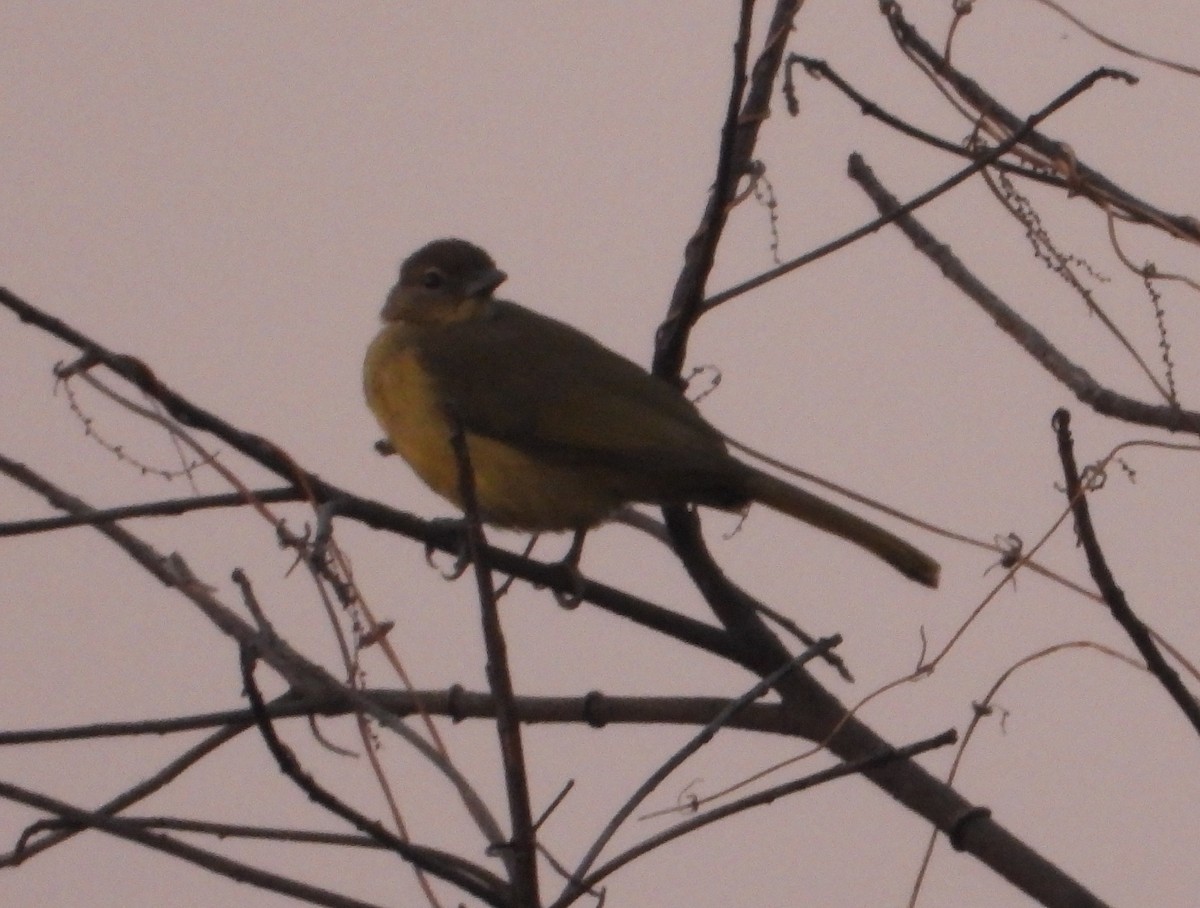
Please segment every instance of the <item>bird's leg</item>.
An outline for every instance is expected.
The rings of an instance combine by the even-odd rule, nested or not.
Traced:
[[[585,528],[575,530],[570,548],[559,563],[559,567],[566,572],[572,588],[568,594],[557,590],[553,591],[554,596],[559,606],[565,609],[576,609],[580,604],[583,597],[583,576],[579,568],[583,547],[587,532]]]
[[[434,563],[433,556],[439,547],[431,543],[426,543],[425,554],[427,564],[440,571],[445,580],[452,581],[459,579],[465,572],[471,563],[465,535],[466,525],[465,518],[448,517],[434,519],[429,522],[438,534],[455,535],[453,567],[448,571],[443,571]],[[511,574],[494,590],[497,599],[506,594],[515,579]],[[522,557],[529,557],[539,537],[538,534],[533,534],[522,552]]]
[[[507,593],[515,579],[514,575],[508,575],[495,591],[495,596],[498,599]],[[541,534],[533,533],[521,554],[524,559],[530,556]]]

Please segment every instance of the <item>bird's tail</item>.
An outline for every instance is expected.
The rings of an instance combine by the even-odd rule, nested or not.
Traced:
[[[939,563],[911,544],[886,530],[838,506],[787,482],[743,464],[746,468],[746,488],[751,498],[773,509],[854,543],[881,558],[909,578],[930,587],[937,587],[940,573]]]

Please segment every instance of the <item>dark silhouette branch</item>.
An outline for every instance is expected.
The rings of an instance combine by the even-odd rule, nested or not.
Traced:
[[[828,81],[857,105],[864,116],[870,116],[900,133],[936,149],[973,161],[979,157],[979,153],[959,143],[949,141],[919,128],[890,113],[876,102],[868,98],[843,79],[826,61],[792,53],[788,58],[785,74],[784,90],[789,102],[790,112],[795,116],[799,111],[799,102],[796,97],[792,73],[795,65],[802,66],[811,77]],[[1008,174],[1021,176],[1027,179],[1062,189],[1070,189],[1068,182],[1060,176],[998,159],[992,166]]]
[[[262,840],[295,844],[312,844],[381,850],[387,850],[388,846],[368,836],[345,833],[335,833],[279,827],[270,827],[196,820],[169,816],[131,816],[127,814],[121,817],[123,822],[150,830],[163,830],[212,836],[221,839],[243,839]]]
[[[664,725],[705,726],[730,705],[728,696],[615,696],[593,691],[580,695],[516,696],[513,703],[520,722],[531,725],[575,724],[601,728],[611,725]],[[39,743],[81,741],[138,736],[160,736],[235,725],[239,731],[254,723],[252,712],[244,708],[181,717],[0,732],[0,747]],[[491,693],[455,687],[435,690],[363,689],[362,695],[397,718],[420,715],[422,707],[429,715],[444,716],[458,722],[470,719],[495,719],[497,702]],[[795,737],[800,732],[779,703],[750,703],[724,722],[726,728]],[[331,717],[354,714],[355,709],[341,696],[298,697],[287,694],[267,704],[267,713],[273,720],[317,715]]]
[[[1070,429],[1070,413],[1063,408],[1054,413],[1053,423],[1066,484],[1066,494],[1074,515],[1076,531],[1088,562],[1089,569],[1113,617],[1129,637],[1145,661],[1147,669],[1158,679],[1196,730],[1200,734],[1200,704],[1187,688],[1174,668],[1168,663],[1155,643],[1150,631],[1133,610],[1111,572],[1092,523],[1088,498],[1075,461],[1073,441]]]
[[[685,247],[683,267],[676,282],[666,316],[658,331],[652,373],[678,384],[691,329],[701,314],[706,283],[714,263],[716,252],[741,175],[751,173],[751,163],[759,132],[769,113],[769,100],[801,0],[778,0],[769,24],[763,49],[749,74],[747,70],[754,0],[742,0],[734,56],[730,93],[722,129],[715,177],[705,210],[695,231]]]

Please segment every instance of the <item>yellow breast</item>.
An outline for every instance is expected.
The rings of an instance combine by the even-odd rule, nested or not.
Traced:
[[[391,323],[382,329],[368,348],[364,364],[364,390],[368,404],[394,448],[426,483],[441,495],[458,502],[458,482],[454,456],[449,441],[450,429],[431,380],[419,364],[410,330],[403,323]]]
[[[550,464],[523,453],[517,446],[466,432],[474,472],[477,497],[483,518],[493,524],[534,531],[566,530],[591,526],[608,516],[623,500],[603,471]],[[451,430],[434,380],[418,361],[418,329],[398,322],[386,325],[370,345],[364,364],[364,390],[368,404],[392,445],[426,484],[461,509],[460,480],[457,461],[450,443]]]

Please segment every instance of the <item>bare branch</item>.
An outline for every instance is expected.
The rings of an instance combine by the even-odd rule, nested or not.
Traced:
[[[856,154],[850,157],[849,172],[884,215],[893,215],[896,224],[909,238],[917,249],[937,265],[945,276],[990,315],[999,327],[1012,338],[1052,375],[1076,395],[1080,400],[1100,413],[1134,423],[1200,435],[1200,413],[1166,405],[1151,404],[1125,396],[1102,386],[1084,369],[1069,359],[1050,342],[1048,338],[983,284],[947,246],[939,241],[920,223],[903,209],[899,202],[877,179],[862,157]]]
[[[466,520],[466,541],[476,580],[482,627],[487,655],[486,675],[496,702],[496,727],[501,754],[512,830],[510,840],[501,846],[509,855],[514,900],[518,905],[535,907],[539,903],[536,840],[524,753],[506,644],[500,619],[491,570],[486,560],[487,546],[476,496],[475,478],[465,431],[456,414],[450,412],[451,444],[457,463],[460,493]]]
[[[847,246],[880,229],[901,216],[906,215],[945,194],[978,172],[998,161],[1033,134],[1035,125],[1043,121],[1102,79],[1114,79],[1133,80],[1132,76],[1119,71],[1101,68],[1089,74],[1018,126],[1005,140],[975,157],[974,162],[940,183],[902,205],[897,204],[895,212],[884,215],[860,227],[801,256],[736,285],[705,300],[702,307],[706,311]]]
[[[345,896],[255,867],[146,829],[136,822],[130,822],[103,813],[84,810],[62,801],[0,780],[0,797],[55,815],[81,829],[92,828],[174,856],[237,881],[329,908],[381,908],[377,905]]]
[[[1127,634],[1143,657],[1149,670],[1161,683],[1200,734],[1200,704],[1183,683],[1179,675],[1161,654],[1150,631],[1133,610],[1111,572],[1092,523],[1087,497],[1075,460],[1073,441],[1070,430],[1070,413],[1060,408],[1052,418],[1066,484],[1066,492],[1074,514],[1076,531],[1087,558],[1089,568],[1114,618]]]
[[[1171,235],[1192,243],[1200,243],[1200,220],[1193,216],[1170,214],[1134,196],[1076,158],[1064,144],[1050,139],[1035,130],[1029,130],[1023,143],[1032,153],[1062,168],[1074,192],[1090,199],[1106,211],[1110,207],[1121,210],[1130,220],[1159,227]],[[903,16],[898,3],[886,0],[881,5],[898,43],[948,86],[984,119],[1011,135],[1022,129],[1027,122],[1000,103],[976,82],[956,69],[929,44]]]
[[[19,536],[73,527],[92,525],[136,518],[163,516],[177,516],[195,511],[247,506],[251,501],[242,493],[227,493],[166,500],[97,510],[88,515],[66,515],[0,523],[0,537]],[[299,491],[293,487],[252,491],[252,499],[266,503],[292,502],[302,500]]]

